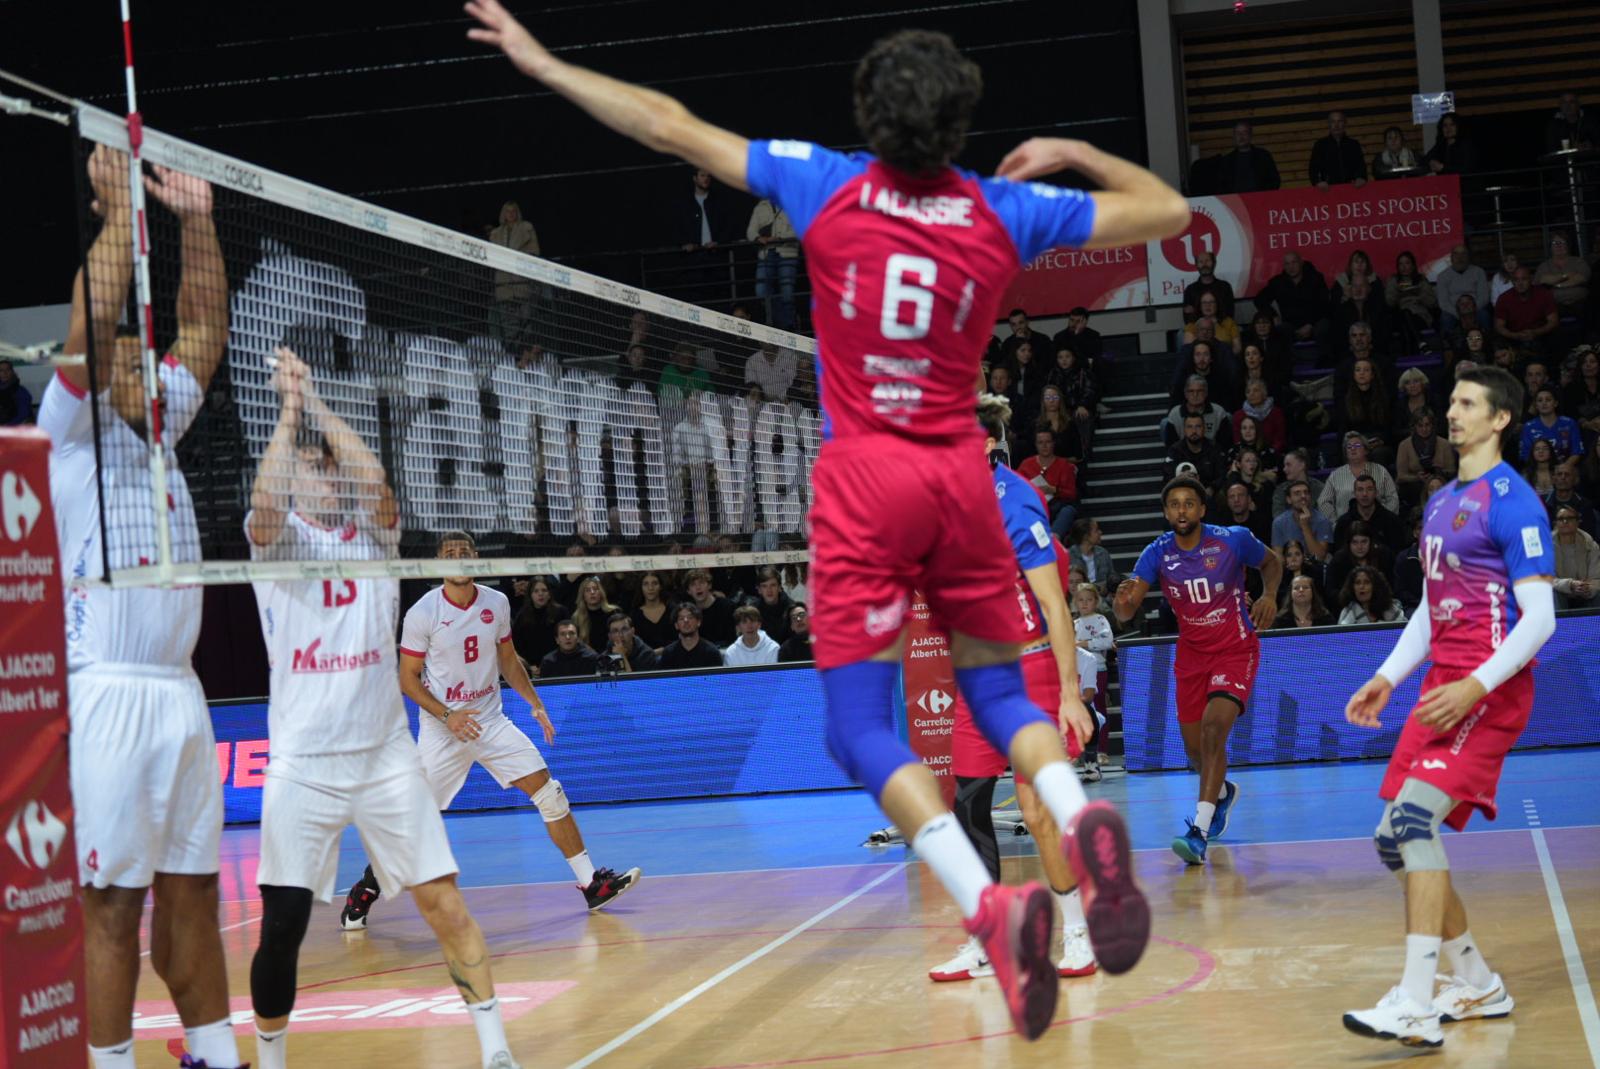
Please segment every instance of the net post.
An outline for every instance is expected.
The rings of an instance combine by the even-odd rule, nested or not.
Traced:
[[[145,395],[149,413],[146,423],[146,440],[149,447],[153,516],[156,528],[157,562],[164,586],[171,585],[173,565],[161,404],[156,358],[149,264],[149,247],[147,213],[141,162],[143,136],[142,119],[137,104],[131,28],[130,0],[121,0],[129,149],[130,202],[134,219],[133,242],[134,271]]]

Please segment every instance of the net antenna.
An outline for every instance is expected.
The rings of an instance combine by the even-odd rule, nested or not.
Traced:
[[[149,265],[150,246],[141,160],[143,143],[142,117],[138,109],[131,25],[130,0],[120,0],[124,46],[130,193],[133,218],[132,251],[137,302],[137,328],[140,341],[146,403],[150,406],[146,429],[148,449],[159,580],[169,586],[173,578],[168,486],[162,430],[162,415],[156,359]]]

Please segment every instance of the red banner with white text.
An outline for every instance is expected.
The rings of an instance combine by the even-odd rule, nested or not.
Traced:
[[[49,439],[42,431],[28,430],[0,430],[0,731],[6,757],[0,763],[0,1035],[5,1045],[0,1064],[12,1069],[82,1069],[86,1048],[82,928],[69,775],[64,603],[48,477]]]
[[[1184,287],[1197,277],[1196,256],[1208,251],[1217,257],[1217,277],[1230,283],[1237,297],[1252,297],[1281,269],[1284,252],[1295,251],[1318,268],[1330,284],[1355,249],[1366,251],[1379,275],[1393,274],[1395,257],[1404,250],[1414,254],[1420,271],[1430,276],[1447,261],[1451,247],[1465,240],[1458,176],[1444,175],[1318,189],[1314,187],[1190,199],[1192,225],[1181,235],[1143,247],[1096,250],[1050,250],[1025,268],[1006,295],[1000,311],[1020,306],[1036,317],[1064,314],[1077,305],[1094,310],[1180,304]]]
[[[958,705],[961,701],[955,679],[947,635],[939,628],[925,599],[918,593],[913,596],[903,655],[903,685],[909,744],[914,753],[937,776],[946,806],[953,805],[956,787],[951,767],[953,729]]]

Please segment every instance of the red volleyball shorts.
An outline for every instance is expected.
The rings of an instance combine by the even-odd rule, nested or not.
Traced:
[[[1187,649],[1180,643],[1175,661],[1177,718],[1180,723],[1194,723],[1201,720],[1207,703],[1212,696],[1225,696],[1237,700],[1242,712],[1247,706],[1259,665],[1259,638],[1230,647],[1226,651],[1200,653]]]
[[[978,728],[965,701],[956,703],[956,716],[952,736],[952,774],[966,778],[986,778],[1002,775],[1009,765],[1009,758],[994,748]],[[1023,656],[1021,661],[1027,696],[1060,728],[1061,681],[1052,651],[1046,649]],[[1084,748],[1070,727],[1064,735],[1069,758],[1077,758]],[[1025,778],[1018,776],[1018,782],[1026,782]]]
[[[1466,826],[1474,809],[1482,810],[1489,821],[1497,817],[1496,791],[1504,759],[1527,724],[1533,704],[1534,687],[1532,669],[1526,668],[1489,694],[1451,731],[1441,734],[1411,716],[1403,728],[1380,789],[1380,798],[1393,800],[1408,777],[1434,786],[1459,802],[1445,822],[1458,831]],[[1468,676],[1472,669],[1433,666],[1422,683],[1421,694]]]
[[[969,438],[953,444],[911,442],[888,434],[825,441],[812,471],[813,501],[810,518],[812,616],[817,666],[824,670],[868,659],[894,642],[904,626],[913,590],[921,590],[942,628],[988,641],[1021,643],[1026,638],[1014,595],[1015,557],[995,500],[993,479],[979,439]]]

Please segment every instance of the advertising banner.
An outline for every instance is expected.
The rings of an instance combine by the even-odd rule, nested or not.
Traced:
[[[86,1061],[83,936],[69,775],[64,599],[49,488],[49,438],[39,430],[0,430],[0,734],[5,740],[5,759],[0,764],[0,1030],[4,1044],[0,1064],[13,1069],[80,1069]]]
[[[1035,316],[1062,314],[1079,305],[1089,310],[1141,308],[1150,302],[1146,249],[1141,245],[1095,250],[1051,249],[1025,267],[1009,289],[1000,306],[1002,316],[1013,307],[1022,307]]]
[[[952,737],[958,703],[962,701],[956,684],[947,635],[938,627],[924,598],[919,593],[914,595],[908,623],[903,661],[903,685],[909,744],[912,750],[937,777],[947,806],[954,803],[955,781],[951,769]]]

